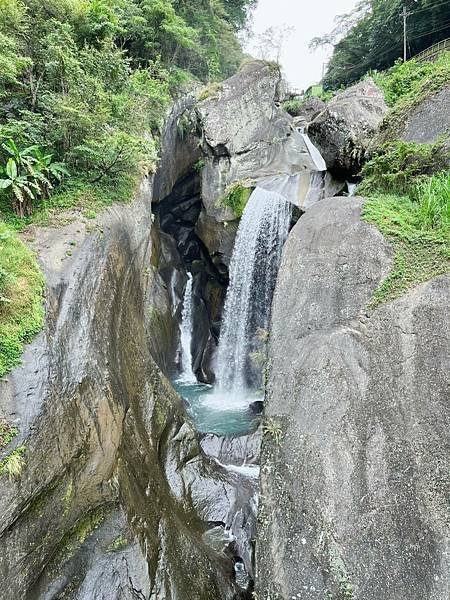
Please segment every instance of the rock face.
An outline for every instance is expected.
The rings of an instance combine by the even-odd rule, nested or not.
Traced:
[[[202,454],[194,428],[186,417],[181,401],[151,357],[152,340],[164,335],[161,320],[153,317],[155,295],[159,298],[161,314],[170,314],[169,296],[152,257],[150,191],[144,187],[139,198],[130,206],[114,207],[99,219],[97,232],[84,237],[68,259],[63,243],[64,229],[53,233],[62,243],[51,244],[52,234],[47,231],[48,252],[43,245],[40,252],[48,284],[46,329],[25,352],[24,364],[0,384],[0,411],[21,430],[13,445],[25,445],[25,467],[19,479],[0,478],[0,586],[2,600],[67,598],[81,600],[138,598],[159,599],[208,599],[241,597],[244,592],[234,581],[234,562],[239,556],[251,574],[251,548],[238,524],[243,519],[253,522],[248,507],[254,494],[254,483],[241,475],[222,468]],[[230,527],[238,540],[228,554],[214,550],[204,535],[214,523]]]
[[[273,324],[270,340],[270,373],[265,415],[270,420],[263,442],[260,524],[257,545],[257,594],[261,600],[287,599],[320,600],[327,598],[365,600],[447,600],[450,589],[448,553],[448,460],[450,440],[448,356],[450,348],[450,323],[448,317],[450,276],[439,277],[410,291],[403,297],[367,313],[367,304],[392,265],[392,250],[376,229],[360,220],[361,199],[338,198],[322,201],[302,217],[287,241],[274,299]]]
[[[387,109],[383,94],[371,79],[367,79],[337,94],[327,105],[326,109],[317,116],[308,126],[308,133],[314,143],[320,150],[329,170],[337,177],[341,179],[349,178],[358,174],[361,168],[365,152],[374,136],[378,131]]]
[[[447,145],[450,150],[450,85],[448,85],[435,94],[429,97],[412,110],[409,114],[400,137],[406,141],[421,143],[432,143],[441,138],[447,141]]]
[[[291,117],[278,107],[283,99],[283,87],[281,75],[278,67],[256,60],[244,66],[239,73],[224,82],[221,90],[199,104],[196,109],[203,132],[203,149],[205,156],[205,164],[202,170],[202,197],[207,215],[218,221],[226,222],[236,218],[232,211],[220,203],[229,185],[236,181],[257,180],[275,176],[296,174],[305,171],[312,171],[316,168],[303,139],[293,126]],[[300,205],[308,190],[306,189],[299,201]]]

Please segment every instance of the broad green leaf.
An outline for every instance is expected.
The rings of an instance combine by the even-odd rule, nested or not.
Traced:
[[[8,176],[11,180],[13,180],[17,178],[17,166],[15,160],[12,158],[10,158],[7,163],[6,168],[6,172]]]

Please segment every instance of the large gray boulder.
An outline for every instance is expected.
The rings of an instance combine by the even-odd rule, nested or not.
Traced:
[[[377,230],[360,219],[361,198],[336,198],[322,201],[306,213],[292,231],[286,245],[275,294],[269,352],[270,366],[262,460],[260,522],[257,545],[257,592],[259,600],[321,600],[325,598],[363,600],[448,600],[450,588],[448,511],[450,432],[448,359],[450,348],[450,322],[448,315],[450,276],[443,276],[416,287],[401,298],[369,312],[367,307],[373,293],[392,267],[392,250]]]
[[[409,142],[424,143],[433,143],[441,139],[445,141],[450,150],[450,85],[447,85],[438,92],[428,97],[412,109],[406,118],[406,122],[401,124],[400,137],[404,140]]]
[[[339,178],[346,178],[356,175],[360,170],[365,153],[372,139],[378,132],[383,119],[388,109],[382,92],[376,85],[373,80],[369,78],[337,94],[333,99],[328,102],[326,109],[317,116],[308,126],[308,133],[315,145],[319,148],[329,169]]]
[[[255,61],[247,64],[235,75],[224,82],[219,90],[197,105],[197,112],[203,133],[203,148],[205,155],[205,164],[202,170],[202,197],[206,213],[218,221],[229,221],[237,218],[235,214],[220,203],[231,183],[238,182],[250,183],[272,176],[290,175],[317,170],[302,137],[293,126],[291,117],[279,107],[283,97],[283,81],[278,67],[261,61]],[[306,196],[308,189],[306,185],[298,204]]]

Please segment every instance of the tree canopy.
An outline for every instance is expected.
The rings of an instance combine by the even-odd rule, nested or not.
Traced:
[[[403,7],[407,8],[407,47],[408,59],[433,44],[450,36],[450,2],[443,0],[361,0],[353,12],[338,18],[336,28],[329,34],[321,38],[315,38],[312,42],[312,46],[332,44],[334,49],[324,80],[325,88],[335,89],[356,81],[369,70],[383,70],[393,65],[397,59],[403,57]]]
[[[245,25],[247,13],[255,0],[45,0],[0,0],[0,163],[3,167],[0,199],[9,196],[21,215],[29,212],[37,199],[47,197],[60,180],[40,171],[36,152],[50,157],[50,163],[65,164],[67,172],[90,183],[148,167],[155,157],[157,134],[171,99],[185,89],[187,83],[192,80],[207,81],[226,78],[236,70],[242,58],[242,52],[235,33]],[[9,155],[8,146],[11,142],[29,158],[24,162]],[[18,179],[12,185],[14,173]]]

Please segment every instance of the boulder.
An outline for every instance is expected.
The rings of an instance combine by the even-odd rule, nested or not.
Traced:
[[[326,109],[326,103],[318,97],[311,96],[301,101],[299,108],[295,112],[294,118],[294,122],[295,126],[304,126],[312,121],[322,112]]]
[[[341,179],[347,179],[359,173],[365,153],[372,139],[378,132],[384,117],[388,109],[382,92],[376,85],[373,80],[369,78],[339,93],[327,103],[326,109],[317,116],[309,125],[307,129],[309,136],[320,151],[330,171],[337,177]]]
[[[425,143],[433,143],[441,139],[445,140],[448,148],[450,149],[450,85],[447,85],[438,92],[428,97],[413,108],[408,114],[405,122],[401,124],[400,138],[408,142]]]
[[[449,378],[450,326],[448,308],[450,297],[450,276],[441,276],[410,290],[401,298],[370,311],[366,308],[375,290],[391,270],[393,254],[389,245],[376,228],[360,220],[361,198],[336,198],[322,201],[305,213],[291,233],[286,244],[275,293],[269,351],[269,378],[265,412],[268,423],[263,440],[261,475],[261,502],[257,548],[257,595],[263,600],[271,598],[315,600],[327,598],[352,598],[356,600],[447,600],[449,591],[448,524],[448,458],[450,450]]]
[[[247,185],[268,177],[297,174],[304,171],[315,171],[316,167],[301,135],[293,126],[291,117],[279,107],[282,97],[282,78],[278,67],[261,61],[255,61],[247,64],[235,75],[223,83],[219,92],[199,103],[196,110],[203,132],[203,148],[206,163],[202,169],[202,197],[206,213],[217,221],[226,222],[237,218],[233,211],[222,204],[221,200],[232,183],[241,182]]]

